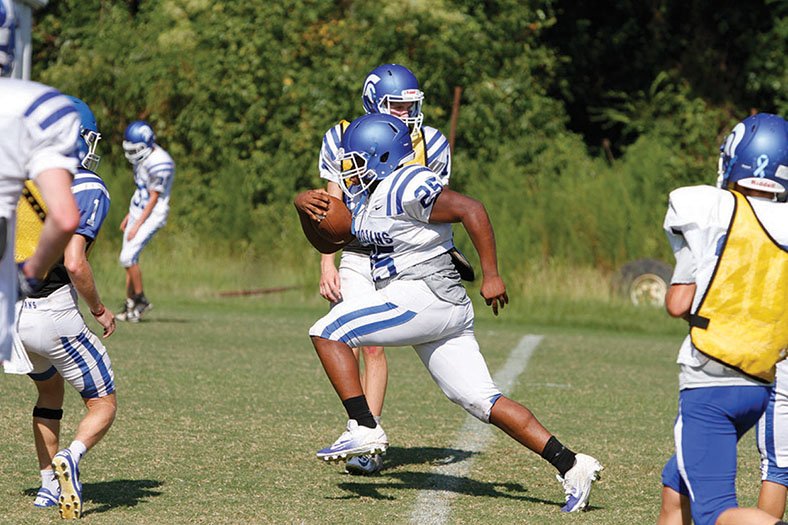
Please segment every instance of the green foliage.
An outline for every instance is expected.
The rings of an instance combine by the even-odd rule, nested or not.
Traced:
[[[34,76],[88,102],[96,113],[103,135],[104,172],[115,197],[112,222],[122,219],[130,189],[130,173],[119,148],[123,129],[133,118],[151,121],[161,143],[175,157],[177,169],[169,231],[227,245],[232,254],[264,255],[297,262],[307,250],[290,203],[297,190],[322,185],[317,173],[317,157],[323,132],[339,119],[361,114],[360,91],[365,73],[383,62],[403,62],[415,72],[426,94],[425,121],[447,134],[455,85],[463,87],[452,186],[484,200],[495,220],[504,265],[518,268],[527,260],[568,262],[610,270],[633,256],[666,256],[660,225],[666,191],[679,185],[712,181],[716,149],[726,129],[743,115],[739,107],[786,111],[785,2],[763,0],[748,8],[715,5],[687,7],[677,2],[646,4],[622,0],[602,11],[591,5],[555,0],[473,2],[468,0],[414,0],[390,5],[356,1],[294,0],[285,3],[182,0],[107,2],[100,0],[51,1],[36,17]],[[602,135],[610,138],[612,165],[591,156]]]

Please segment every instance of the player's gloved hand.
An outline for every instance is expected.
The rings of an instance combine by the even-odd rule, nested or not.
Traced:
[[[18,284],[17,288],[18,300],[21,300],[29,296],[38,291],[42,287],[43,282],[34,277],[27,277],[24,271],[25,262],[24,261],[17,264],[17,275],[18,279],[17,284]]]

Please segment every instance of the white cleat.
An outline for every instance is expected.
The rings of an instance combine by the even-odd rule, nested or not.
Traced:
[[[345,468],[346,473],[357,475],[371,475],[381,471],[383,464],[383,457],[379,454],[364,454],[366,455],[356,456],[348,459]]]
[[[576,454],[575,464],[566,474],[564,478],[560,476],[555,476],[562,484],[566,497],[566,503],[561,510],[563,512],[574,512],[586,510],[588,506],[588,502],[593,482],[598,479],[599,472],[605,468],[594,458],[584,454]]]
[[[379,423],[374,429],[359,425],[355,420],[349,420],[347,426],[347,430],[329,447],[322,449],[317,452],[317,457],[328,462],[332,462],[344,460],[348,458],[369,454],[381,454],[385,452],[388,446],[388,440],[386,435]]]

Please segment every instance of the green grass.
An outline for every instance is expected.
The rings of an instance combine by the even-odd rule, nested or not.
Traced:
[[[448,523],[566,523],[613,524],[654,523],[659,507],[660,469],[672,450],[671,431],[677,397],[675,356],[682,332],[670,323],[665,336],[657,323],[644,323],[639,332],[598,328],[619,323],[604,317],[626,309],[614,304],[587,312],[583,306],[554,303],[532,322],[522,320],[534,308],[515,306],[496,319],[487,311],[477,307],[477,334],[492,373],[496,372],[525,333],[546,335],[513,390],[511,396],[527,405],[568,447],[597,456],[607,468],[592,497],[592,511],[579,516],[561,516],[562,493],[550,466],[497,431],[488,448],[477,455],[450,448],[467,417],[465,412],[445,399],[410,348],[389,349],[390,383],[383,420],[392,445],[383,474],[368,479],[343,475],[340,467],[320,464],[313,452],[334,440],[343,429],[345,415],[308,341],[307,328],[326,308],[302,290],[273,296],[231,299],[212,298],[207,294],[153,296],[157,306],[141,325],[123,324],[108,343],[117,378],[119,413],[110,434],[84,459],[85,523],[183,524],[188,523],[408,523],[420,492],[434,484],[433,467],[448,461],[473,461],[468,475],[455,486]],[[0,410],[5,418],[0,450],[0,523],[58,523],[57,511],[32,508],[38,475],[30,428],[30,413],[36,394],[27,378],[8,376],[0,378]],[[740,502],[752,505],[758,490],[757,458],[751,433],[741,444]],[[76,393],[68,391],[63,426],[64,442],[70,440],[83,409]],[[658,313],[629,308],[626,324],[636,325],[637,317],[657,318]],[[564,311],[562,326],[550,321]],[[574,327],[572,318],[589,321]]]

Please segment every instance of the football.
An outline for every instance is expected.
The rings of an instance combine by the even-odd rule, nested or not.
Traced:
[[[333,244],[346,243],[352,239],[351,226],[352,218],[350,212],[343,202],[343,201],[333,196],[329,196],[330,200],[328,210],[324,218],[316,224],[318,233],[325,239]]]

